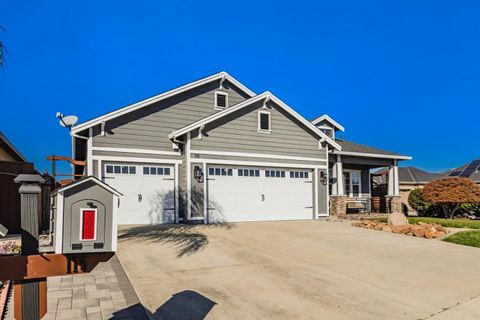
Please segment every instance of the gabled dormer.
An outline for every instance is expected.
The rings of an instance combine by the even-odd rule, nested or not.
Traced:
[[[328,136],[333,139],[335,139],[335,135],[336,131],[340,131],[344,132],[345,131],[344,127],[334,120],[329,116],[325,114],[313,120],[312,123],[324,133]]]

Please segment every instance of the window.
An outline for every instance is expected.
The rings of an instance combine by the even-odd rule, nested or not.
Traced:
[[[344,192],[346,196],[353,197],[358,197],[360,194],[361,176],[361,172],[358,170],[344,170],[343,174],[344,178]]]
[[[233,170],[230,168],[211,168],[211,166],[208,170],[208,174],[211,176],[232,176],[233,174]]]
[[[146,175],[156,175],[169,176],[171,172],[171,169],[167,167],[154,167],[144,166],[143,169],[143,174]]]
[[[96,238],[96,225],[97,227],[96,221],[97,211],[96,209],[92,209],[88,208],[90,209],[79,209],[81,210],[80,223],[80,240],[83,241],[94,241]]]
[[[307,171],[290,171],[290,178],[301,179],[308,179],[309,177],[309,172]]]
[[[106,165],[105,169],[107,174],[136,174],[136,166],[116,165]]]
[[[265,176],[267,177],[276,178],[285,178],[285,171],[279,170],[266,170],[265,172]]]
[[[259,111],[258,116],[258,131],[261,132],[271,132],[271,125],[270,116],[270,112],[264,111]]]
[[[218,91],[216,92],[215,93],[215,109],[224,109],[228,107],[228,94],[225,92]]]
[[[259,177],[260,175],[260,170],[256,169],[238,169],[238,176],[251,177]]]

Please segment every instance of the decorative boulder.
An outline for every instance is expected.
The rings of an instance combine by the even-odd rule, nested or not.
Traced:
[[[393,213],[388,216],[387,224],[390,226],[404,226],[408,225],[408,221],[406,217],[403,213]]]

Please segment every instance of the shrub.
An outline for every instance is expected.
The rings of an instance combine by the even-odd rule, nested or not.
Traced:
[[[431,206],[431,204],[423,200],[422,195],[422,191],[420,188],[416,188],[409,193],[408,202],[409,204],[418,214],[423,216],[427,215],[429,207]]]
[[[425,185],[425,186],[421,192],[421,198],[426,201],[436,204],[441,207],[446,218],[452,218],[464,204],[480,204],[480,187],[473,181],[467,178],[459,177],[449,177],[433,181]]]

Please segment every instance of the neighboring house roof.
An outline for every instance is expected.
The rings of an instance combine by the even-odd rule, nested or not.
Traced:
[[[25,158],[20,152],[0,130],[0,148],[4,149],[14,160],[26,162]]]
[[[476,159],[472,161],[461,166],[450,171],[448,175],[451,176],[467,177],[477,182],[480,182],[480,159]]]
[[[251,97],[255,96],[255,93],[249,89],[233,77],[226,72],[223,71],[213,75],[184,85],[166,92],[132,104],[95,118],[77,125],[72,128],[71,133],[74,134],[101,123],[123,115],[134,111],[149,105],[176,95],[208,83],[222,79],[223,80],[227,80],[243,91]]]
[[[85,183],[91,181],[110,192],[118,196],[122,196],[123,194],[118,191],[107,184],[103,182],[97,178],[93,176],[89,176],[83,178],[79,180],[75,180],[74,182],[67,184],[57,189],[52,193],[55,194],[59,192],[63,192],[74,187]]]
[[[336,128],[342,131],[345,131],[344,127],[334,120],[329,116],[326,114],[323,115],[311,121],[313,125],[314,124],[315,125],[320,122],[325,120],[326,121],[333,125]]]
[[[344,140],[340,139],[336,139],[336,141],[341,147],[341,151],[337,151],[334,153],[344,155],[359,156],[381,158],[388,158],[402,160],[409,160],[413,158],[409,156],[400,155],[400,154],[373,147]]]
[[[303,124],[314,133],[336,149],[341,150],[341,146],[298,113],[278,98],[268,91],[237,104],[233,106],[211,115],[184,127],[174,131],[169,134],[170,139],[178,138],[188,132],[198,129],[211,122],[221,118],[259,101],[265,100],[272,101]]]
[[[415,167],[410,166],[408,167],[398,167],[399,181],[400,184],[425,184],[432,181],[446,177],[446,173],[431,173]],[[388,172],[388,168],[383,168],[375,172],[378,176],[374,177],[375,182],[380,183],[387,183],[386,179],[386,175]]]

